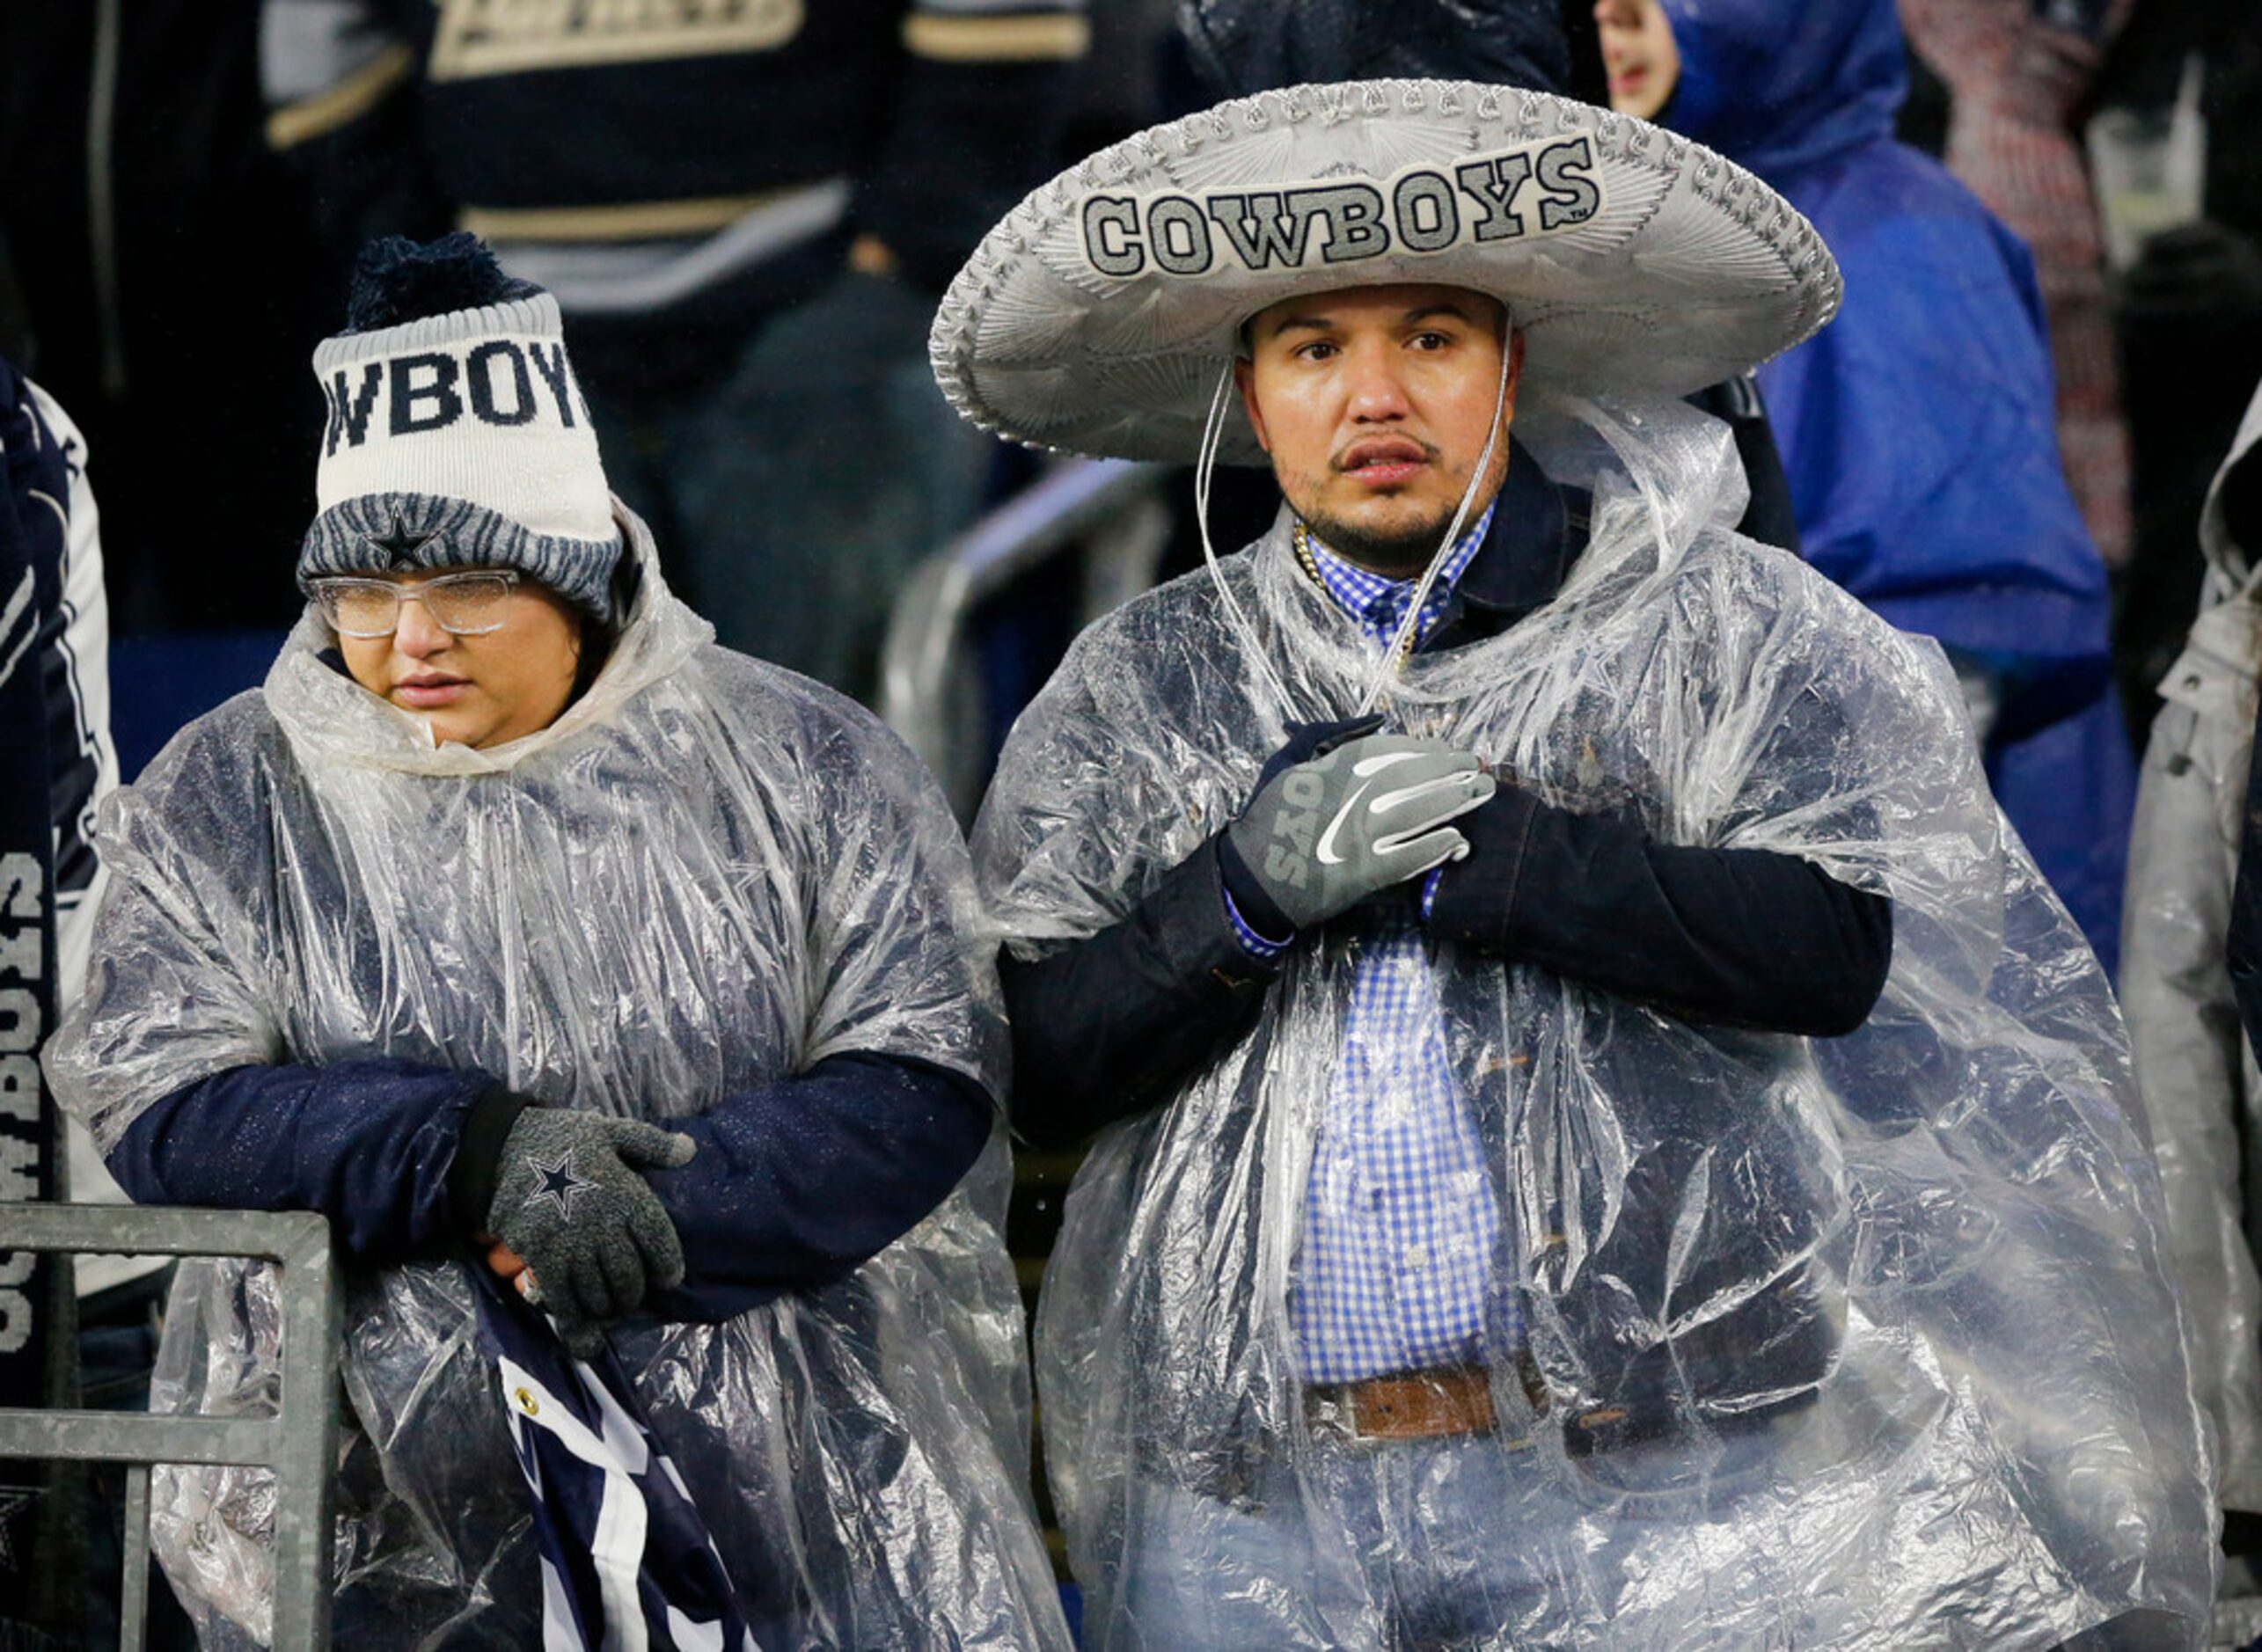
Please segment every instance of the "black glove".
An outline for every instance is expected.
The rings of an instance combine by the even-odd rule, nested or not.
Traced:
[[[1359,717],[1330,721],[1314,721],[1291,725],[1284,744],[1267,758],[1252,789],[1252,796],[1263,790],[1287,769],[1332,751],[1352,740],[1381,731],[1387,719],[1378,713]]]
[[[1379,713],[1362,717],[1291,725],[1286,741],[1263,764],[1250,795],[1257,795],[1288,768],[1333,750],[1348,741],[1379,731],[1387,720]],[[1229,829],[1217,838],[1219,869],[1233,904],[1262,935],[1287,938],[1294,927],[1276,906],[1254,873],[1234,849]]]
[[[1477,806],[1493,789],[1476,757],[1437,742],[1372,733],[1377,720],[1305,727],[1267,764],[1254,797],[1219,844],[1229,889],[1253,883],[1270,912],[1295,930],[1322,923],[1380,890],[1426,872],[1467,847],[1447,822]],[[1318,746],[1316,754],[1298,760],[1290,755],[1307,744]]]
[[[652,1288],[671,1288],[682,1283],[684,1263],[680,1241],[666,1210],[638,1166],[673,1169],[688,1162],[696,1150],[692,1139],[649,1123],[576,1110],[536,1106],[519,1114],[501,1144],[486,1231],[520,1257],[535,1283],[528,1296],[551,1311],[570,1350],[584,1356],[597,1341],[597,1323],[633,1311]]]
[[[1504,774],[1496,777],[1496,791],[1482,805],[1455,822],[1469,847],[1468,855],[1440,870],[1427,919],[1431,931],[1440,937],[1488,949],[1497,949],[1508,922],[1522,869],[1526,843],[1541,803]]]

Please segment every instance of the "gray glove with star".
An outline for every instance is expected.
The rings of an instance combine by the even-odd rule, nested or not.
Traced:
[[[1468,852],[1466,840],[1449,822],[1491,797],[1495,783],[1475,756],[1434,741],[1370,732],[1373,720],[1311,730],[1323,735],[1339,731],[1351,737],[1317,742],[1316,754],[1270,771],[1221,845],[1229,888],[1252,882],[1286,922],[1299,931],[1323,923],[1369,896]]]
[[[691,1138],[645,1122],[566,1108],[535,1106],[520,1112],[501,1144],[485,1231],[522,1259],[539,1293],[527,1293],[551,1311],[570,1350],[585,1357],[599,1341],[597,1323],[632,1312],[651,1289],[680,1284],[685,1268],[681,1245],[671,1219],[641,1169],[677,1167],[690,1161],[696,1149]]]

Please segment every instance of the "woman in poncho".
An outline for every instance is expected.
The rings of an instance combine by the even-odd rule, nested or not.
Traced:
[[[335,1634],[387,1646],[594,1644],[640,1612],[657,1642],[738,1647],[1063,1646],[1058,1601],[1023,1492],[1025,1405],[1016,1289],[999,1238],[1005,1152],[993,1128],[1003,1046],[994,982],[970,948],[965,856],[936,789],[897,742],[830,691],[713,646],[711,629],[667,592],[644,526],[609,498],[549,296],[503,278],[475,247],[385,250],[365,269],[353,329],[317,353],[332,420],[300,579],[315,603],[260,690],[193,723],[102,816],[112,878],[85,997],[50,1056],[58,1088],[137,1199],[324,1210],[348,1263]],[[601,1404],[641,1409],[648,1495],[695,1509],[727,1579],[686,1613],[609,1479],[588,1553],[568,1553],[559,1534],[590,1529],[555,1477],[534,1502],[513,1451],[529,1389],[502,1390],[489,1297],[504,1276],[552,1315],[568,1348],[628,1386]],[[157,1481],[157,1551],[211,1643],[265,1640],[269,1502],[262,1473],[187,1469]],[[160,1408],[232,1414],[264,1406],[275,1380],[275,1287],[264,1266],[204,1261],[181,1270],[156,1385]]]

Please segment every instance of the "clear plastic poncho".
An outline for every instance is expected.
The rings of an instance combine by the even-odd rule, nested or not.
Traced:
[[[1891,983],[1863,1029],[1833,1042],[1696,1026],[1529,967],[1432,945],[1430,974],[1457,1079],[1480,1127],[1503,1215],[1487,1353],[1497,1429],[1469,1449],[1497,1451],[1504,1490],[1473,1536],[1429,1495],[1418,1454],[1394,1495],[1419,1537],[1395,1553],[1324,1513],[1347,1452],[1405,1450],[1337,1444],[1307,1421],[1288,1308],[1308,1170],[1358,960],[1356,925],[1292,952],[1252,1029],[1158,1108],[1102,1132],[1071,1191],[1039,1312],[1037,1365],[1048,1458],[1094,1648],[1153,1646],[1129,1584],[1155,1550],[1217,1556],[1212,1583],[1272,1648],[1398,1645],[1390,1567],[1422,1568],[1451,1542],[1513,1548],[1522,1583],[1501,1590],[1503,1648],[2044,1648],[2111,1623],[2096,1644],[2189,1646],[2206,1621],[2214,1561],[2207,1461],[2178,1314],[2158,1255],[2158,1194],[2114,1003],[2090,953],[1996,811],[1937,647],[1894,632],[1798,561],[1732,534],[1746,489],[1724,428],[1682,407],[1579,407],[1531,445],[1556,479],[1597,488],[1592,542],[1554,602],[1491,640],[1411,658],[1383,701],[1395,727],[1463,744],[1556,805],[1634,814],[1662,841],[1787,852],[1894,903]],[[1292,557],[1285,521],[1222,568],[1248,633],[1199,573],[1141,599],[1089,629],[1013,733],[974,837],[977,874],[1000,940],[1026,957],[1108,926],[1237,812],[1290,721],[1351,714],[1377,654]],[[1278,1516],[1284,1490],[1307,1515],[1306,1575],[1241,1564],[1237,1522]],[[1593,1419],[1648,1407],[1663,1436],[1615,1453],[1572,1450]],[[1513,1292],[1526,1328],[1519,1350],[1499,1302]]]
[[[548,1102],[665,1120],[846,1050],[915,1055],[1002,1089],[1003,1023],[987,957],[975,954],[965,852],[933,782],[895,739],[830,690],[712,646],[712,629],[664,590],[643,525],[622,512],[643,578],[627,626],[591,689],[547,731],[486,752],[444,745],[316,657],[329,638],[311,617],[294,633],[264,686],[193,724],[101,816],[111,875],[88,992],[51,1056],[58,1088],[107,1151],[142,1108],[190,1081],[235,1064],[386,1056],[481,1070]],[[959,1189],[913,1231],[836,1286],[781,1298],[717,1325],[623,1320],[611,1339],[772,1652],[802,1647],[1065,1647],[1057,1590],[1028,1505],[1027,1380],[1018,1289],[1000,1234],[1008,1168],[1001,1131]],[[335,1632],[341,1645],[543,1645],[535,1550],[494,1367],[479,1355],[464,1263],[348,1271]],[[165,1470],[155,1484],[155,1546],[210,1646],[266,1639],[273,1506],[264,1470]],[[275,1281],[265,1264],[192,1261],[179,1274],[153,1393],[154,1409],[229,1414],[265,1409],[275,1382]]]

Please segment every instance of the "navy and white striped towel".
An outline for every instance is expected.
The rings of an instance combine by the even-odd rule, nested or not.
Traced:
[[[610,1348],[593,1362],[575,1361],[541,1316],[481,1267],[476,1266],[479,1347],[495,1363],[517,1457],[529,1488],[544,1576],[544,1652],[759,1652],[719,1552],[677,1470],[649,1430],[626,1373]]]

